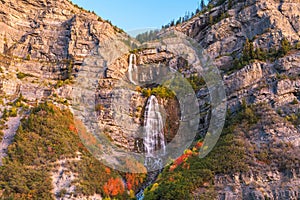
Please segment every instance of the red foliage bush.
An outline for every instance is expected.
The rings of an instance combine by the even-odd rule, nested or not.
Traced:
[[[196,148],[201,148],[203,146],[203,142],[201,141],[200,141],[196,144]]]
[[[107,183],[103,186],[103,190],[106,195],[109,196],[116,196],[120,194],[123,194],[125,190],[125,188],[123,182],[120,178],[110,178]]]

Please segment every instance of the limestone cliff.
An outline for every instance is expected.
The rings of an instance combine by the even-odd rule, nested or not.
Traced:
[[[300,98],[300,2],[295,0],[278,1],[274,0],[224,0],[211,2],[210,8],[184,23],[172,28],[182,32],[195,39],[212,59],[215,66],[221,71],[228,100],[228,111],[234,116],[242,108],[254,107],[255,113],[259,119],[247,126],[239,125],[230,132],[245,143],[248,171],[231,173],[214,173],[212,185],[206,183],[191,192],[196,200],[213,187],[215,193],[214,198],[222,200],[245,199],[300,199],[300,172],[299,168],[300,128],[299,102]],[[99,77],[86,77],[99,79],[96,95],[96,108],[100,125],[105,134],[118,146],[133,151],[140,151],[136,144],[138,128],[142,122],[146,99],[142,92],[142,88],[130,86],[130,101],[123,113],[129,121],[123,121],[115,117],[113,111],[115,86],[124,79],[128,82],[128,70],[131,45],[136,42],[120,29],[90,12],[84,10],[65,0],[0,0],[0,66],[1,118],[1,130],[8,126],[3,134],[0,158],[6,156],[7,148],[13,141],[20,118],[28,116],[28,107],[35,106],[38,102],[46,100],[54,102],[61,107],[68,108],[73,85],[77,77],[93,70],[83,63],[86,58],[101,55],[100,61],[105,70]],[[188,78],[194,73],[193,69],[187,69],[187,60],[174,56],[172,52],[161,46],[156,48],[142,49],[132,51],[137,57],[137,64],[145,65],[150,64],[155,66],[162,63],[172,66]],[[63,165],[67,160],[57,161],[58,169],[52,169],[54,194],[68,185],[66,192],[74,191],[76,187],[72,184],[78,173],[71,172],[67,175],[63,173],[67,168]],[[206,134],[210,118],[210,106],[208,90],[204,86],[196,89],[201,115],[198,137]],[[176,101],[160,99],[166,110],[166,116],[173,116],[172,120],[175,125],[178,110]],[[248,42],[255,54],[247,62],[243,60],[247,52],[245,47]],[[285,39],[289,44],[288,52],[281,53]],[[67,194],[64,199],[77,199]],[[93,198],[101,198],[99,194],[95,194]],[[83,200],[90,197],[80,195]],[[126,91],[117,95],[126,95]],[[123,129],[125,123],[128,129]],[[149,85],[153,88],[158,85]]]
[[[122,30],[105,21],[93,13],[84,10],[72,4],[70,1],[0,1],[0,21],[1,25],[0,36],[0,54],[4,73],[2,73],[3,91],[9,93],[18,92],[30,100],[40,99],[47,95],[51,89],[51,84],[54,85],[56,80],[72,79],[73,75],[78,71],[85,57],[97,54],[100,46],[107,51],[120,51],[129,49],[130,39]],[[27,74],[26,78],[21,81],[4,81],[15,77],[17,73]],[[18,85],[22,87],[17,90]],[[45,87],[40,87],[42,83]]]
[[[300,129],[299,118],[300,83],[299,48],[299,33],[300,2],[296,1],[252,0],[241,1],[235,0],[228,0],[224,1],[212,1],[210,7],[214,7],[199,14],[187,22],[172,28],[183,32],[199,42],[214,61],[214,65],[218,67],[222,73],[228,99],[228,109],[233,113],[239,110],[242,105],[262,106],[257,115],[261,117],[259,123],[249,129],[241,130],[236,127],[235,134],[247,143],[247,153],[250,164],[250,168],[247,173],[223,174],[216,174],[214,181],[216,194],[215,198],[220,200],[243,199],[299,199],[300,190],[299,185],[300,176],[299,169],[299,160],[293,156],[299,154]],[[271,50],[280,51],[283,39],[287,39],[292,47],[286,55],[278,56],[266,60],[256,58],[241,67],[236,66],[235,60],[243,58],[244,48],[247,39],[254,48],[270,53]],[[204,186],[193,193],[195,198],[208,188]],[[253,154],[265,152],[267,157],[264,159],[253,157]],[[281,159],[289,158],[289,164]],[[254,149],[254,153],[249,149]]]
[[[50,101],[62,108],[68,108],[72,95],[72,86],[85,58],[101,54],[108,64],[113,54],[118,54],[129,51],[132,39],[120,29],[91,12],[85,10],[66,0],[53,1],[49,0],[20,0],[12,1],[0,0],[0,100],[1,104],[0,113],[1,118],[0,135],[0,164],[3,164],[2,159],[7,157],[8,149],[16,143],[14,139],[21,119],[27,119],[30,114],[30,108],[37,106],[39,102]],[[80,158],[76,161],[66,155],[62,160],[49,164],[49,170],[46,174],[49,186],[46,190],[52,189],[51,199],[101,199],[103,195],[98,191],[96,195],[75,191],[80,189],[76,182],[80,178],[75,170],[70,170],[66,163],[81,163]],[[27,193],[15,190],[10,192],[1,185],[0,198],[4,198],[8,195],[17,198]],[[35,198],[41,194],[35,194],[31,190],[31,197]],[[39,198],[46,199],[51,197],[40,196]],[[40,165],[33,164],[32,169]],[[23,180],[24,184],[28,183],[28,180]],[[31,168],[24,165],[24,169]],[[1,177],[1,182],[6,182]],[[41,186],[35,185],[36,189]],[[98,163],[96,167],[102,166]]]

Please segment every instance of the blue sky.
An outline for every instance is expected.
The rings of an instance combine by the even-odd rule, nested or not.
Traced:
[[[194,12],[199,4],[199,0],[172,0],[174,1],[166,0],[124,0],[126,1],[118,0],[71,0],[75,3],[84,8],[88,10],[94,11],[100,16],[105,19],[109,20],[114,24],[128,32],[139,29],[150,28],[161,28],[161,26],[169,23],[173,19],[177,19],[181,16],[185,15],[186,11]]]

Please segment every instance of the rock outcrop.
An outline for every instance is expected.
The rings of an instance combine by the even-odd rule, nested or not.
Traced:
[[[214,183],[217,199],[223,200],[244,199],[300,199],[300,180],[299,160],[300,136],[300,76],[300,42],[300,2],[296,0],[277,1],[273,0],[231,0],[221,1],[211,9],[196,16],[190,20],[173,28],[195,39],[203,48],[206,54],[211,57],[215,66],[221,71],[227,95],[229,112],[235,113],[243,104],[259,107],[260,123],[254,125],[242,138],[248,148],[249,172],[230,174],[215,174]],[[95,15],[80,8],[65,0],[43,0],[39,1],[31,0],[0,0],[0,89],[1,99],[5,105],[0,108],[1,113],[12,107],[15,100],[22,97],[27,106],[33,106],[40,101],[50,100],[68,109],[68,100],[72,100],[75,84],[81,81],[94,82],[98,81],[98,85],[78,92],[78,97],[97,93],[95,108],[101,129],[115,144],[127,150],[141,152],[137,144],[147,98],[141,94],[141,88],[129,83],[128,70],[131,45],[136,42],[121,30]],[[160,63],[167,64],[187,77],[193,74],[194,70],[186,67],[187,60],[175,56],[163,46],[133,51],[137,58],[137,65],[152,65],[154,70],[141,74],[140,80],[145,82]],[[241,67],[232,66],[242,57],[244,45],[247,38],[255,49],[277,52],[283,39],[287,39],[293,48],[286,55],[265,59],[253,59]],[[54,193],[58,193],[66,186],[66,192],[74,192],[76,187],[71,184],[77,174],[72,172],[64,173],[68,169],[63,166],[66,161],[57,161],[58,169],[52,170]],[[207,88],[203,87],[196,92],[201,112],[199,135],[205,135],[209,126],[210,114],[209,94]],[[166,109],[166,115],[177,115],[176,102],[159,99]],[[9,131],[13,129],[15,134],[17,124],[11,125],[9,120],[9,129],[5,131],[5,136],[14,136]],[[269,157],[263,161],[256,157],[253,157],[250,151]],[[119,83],[125,84],[128,90],[119,88]],[[91,77],[83,77],[92,71]],[[101,198],[98,194],[91,198]],[[121,102],[125,98],[129,102]],[[8,150],[6,145],[4,151]]]
[[[72,85],[79,71],[84,71],[82,63],[89,57],[102,56],[100,60],[104,58],[108,64],[111,62],[112,55],[128,52],[133,41],[126,33],[109,22],[102,19],[92,12],[87,11],[73,4],[69,1],[65,0],[54,1],[50,0],[40,1],[32,0],[12,1],[0,0],[0,100],[2,105],[0,109],[1,117],[1,125],[0,129],[3,129],[3,138],[0,134],[1,148],[1,160],[6,155],[8,146],[13,141],[20,122],[20,116],[25,118],[28,117],[28,108],[36,106],[38,102],[51,101],[60,107],[67,108],[72,98]],[[90,197],[82,195],[75,197],[69,194],[75,193],[76,186],[72,182],[76,177],[76,173],[71,171],[65,172],[69,170],[64,166],[66,161],[62,161],[57,163],[61,166],[57,170],[53,169],[53,198],[62,199],[102,199],[101,194],[96,194]],[[13,118],[8,115],[14,115],[17,113],[18,118]],[[4,126],[8,124],[8,129]]]
[[[95,14],[84,10],[72,4],[70,1],[0,1],[0,22],[1,26],[0,35],[0,53],[4,75],[3,91],[10,94],[16,90],[18,81],[12,81],[11,76],[21,73],[28,75],[22,81],[19,93],[21,93],[27,98],[31,100],[40,99],[48,96],[43,94],[52,89],[56,80],[72,79],[73,75],[79,70],[81,65],[86,57],[99,54],[99,47],[101,46],[102,51],[114,51],[116,52],[129,49],[131,39],[121,30],[100,18]]]
[[[191,37],[196,39],[210,54],[213,58],[219,57],[216,60],[220,59],[224,56],[241,51],[244,43],[247,38],[253,41],[255,46],[268,49],[272,47],[278,47],[280,42],[283,37],[287,38],[290,42],[295,43],[299,41],[299,19],[299,2],[295,1],[275,1],[271,0],[263,1],[252,0],[242,1],[234,0],[229,4],[227,0],[222,4],[199,16],[193,18],[181,26],[176,27],[176,29],[185,33]]]
[[[251,130],[248,137],[242,139],[249,143],[251,147],[262,151],[273,152],[269,149],[278,149],[281,143],[292,146],[290,150],[285,150],[280,156],[289,158],[289,164],[285,163],[280,167],[276,159],[272,160],[270,155],[271,163],[256,163],[251,165],[249,173],[244,173],[229,175],[219,174],[215,176],[215,182],[218,200],[245,199],[299,199],[299,165],[299,159],[290,158],[289,154],[295,155],[299,154],[299,140],[300,136],[299,115],[299,98],[300,82],[299,51],[296,47],[285,56],[266,61],[254,60],[249,64],[241,68],[237,68],[229,74],[227,70],[234,65],[234,60],[242,56],[244,44],[247,39],[252,43],[255,49],[280,49],[282,39],[286,38],[293,47],[300,41],[299,32],[300,1],[275,1],[271,0],[263,1],[257,0],[233,1],[227,1],[202,14],[194,17],[188,21],[174,28],[185,33],[199,42],[207,53],[214,59],[214,63],[222,72],[228,100],[228,108],[233,112],[237,111],[243,103],[250,105],[266,105],[267,110],[262,109],[262,123]]]

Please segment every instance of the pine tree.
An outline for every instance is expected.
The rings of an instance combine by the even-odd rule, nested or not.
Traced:
[[[205,6],[204,0],[201,0],[200,7],[200,8],[202,12]]]
[[[177,20],[176,25],[183,23],[182,22],[182,17],[181,17]]]
[[[253,42],[250,42],[250,51],[249,52],[250,60],[253,59],[255,59],[255,54],[254,49]]]
[[[170,24],[170,27],[174,26],[175,24],[174,20],[172,20]]]
[[[281,47],[279,51],[279,56],[283,56],[287,54],[291,49],[291,45],[289,41],[285,38],[284,37],[281,41]]]
[[[247,62],[247,64],[250,60],[251,59],[250,54],[250,50],[251,46],[250,48],[250,43],[248,39],[246,39],[246,40],[243,51],[243,61]]]
[[[256,59],[260,60],[265,61],[267,57],[266,52],[261,48],[257,48],[255,51],[255,59]]]

